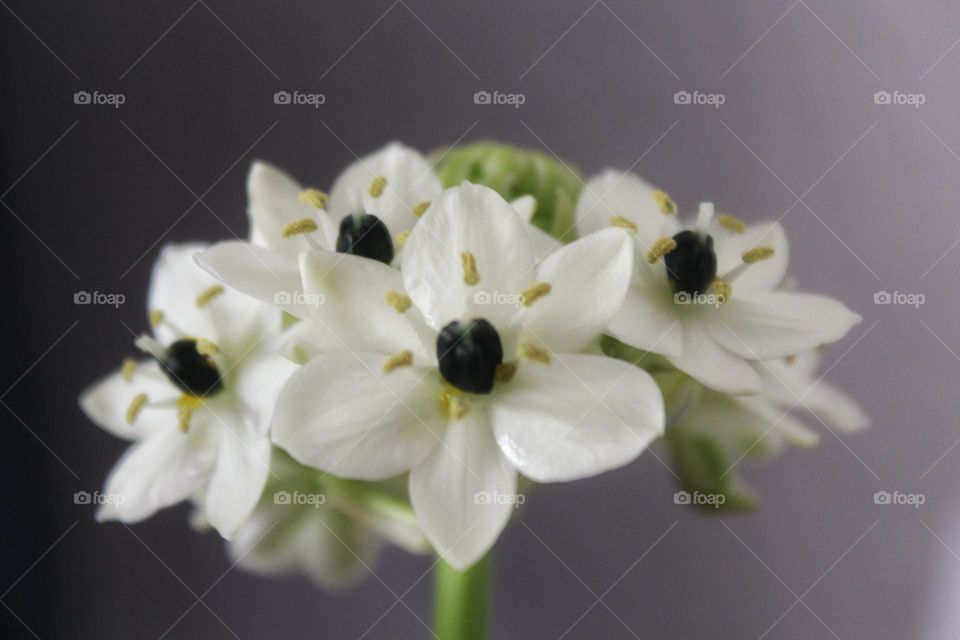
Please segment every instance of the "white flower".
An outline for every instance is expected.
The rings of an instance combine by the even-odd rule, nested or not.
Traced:
[[[822,425],[835,432],[852,433],[866,428],[870,421],[857,404],[834,386],[820,379],[817,373],[820,357],[816,352],[807,352],[793,357],[754,364],[762,383],[762,392],[749,396],[737,396],[716,392],[691,380],[689,388],[670,394],[669,413],[676,413],[676,419],[671,419],[668,430],[681,429],[688,434],[695,434],[712,441],[720,447],[729,464],[743,457],[764,457],[779,454],[787,446],[812,447],[818,443],[819,435],[811,426]],[[795,414],[809,414],[813,419],[804,420]]]
[[[228,552],[232,560],[247,570],[268,574],[304,573],[326,589],[340,589],[354,584],[369,572],[385,542],[391,542],[412,553],[426,553],[429,546],[408,507],[403,507],[389,487],[356,486],[354,482],[341,480],[299,465],[284,454],[275,450],[271,464],[272,475],[254,512],[228,544]]]
[[[621,304],[629,280],[631,251],[628,239],[617,230],[603,231],[561,248],[537,264],[527,228],[514,209],[491,189],[466,183],[440,195],[409,237],[400,272],[375,261],[317,251],[301,255],[305,292],[325,297],[326,303],[314,319],[350,350],[319,354],[292,377],[281,394],[274,423],[274,441],[302,463],[345,477],[379,481],[409,471],[409,497],[426,536],[448,562],[462,570],[480,558],[497,539],[516,503],[517,471],[539,483],[583,478],[626,464],[663,432],[662,396],[648,373],[615,359],[578,353],[599,335]]]
[[[100,506],[97,519],[137,522],[153,515],[157,510],[199,495],[208,521],[225,537],[233,535],[255,506],[267,476],[271,449],[268,430],[277,393],[294,366],[270,350],[281,329],[282,315],[279,310],[222,287],[194,263],[194,254],[206,247],[196,244],[165,247],[154,268],[148,302],[155,337],[143,336],[136,343],[154,357],[144,361],[127,360],[121,370],[96,384],[81,397],[82,410],[98,425],[120,437],[135,442],[107,478],[105,493],[116,498]]]
[[[623,306],[608,328],[610,333],[627,344],[665,356],[675,366],[716,390],[731,393],[757,393],[762,383],[750,361],[767,360],[804,352],[842,338],[861,318],[839,302],[825,296],[776,290],[785,275],[788,261],[787,242],[783,229],[777,222],[749,225],[727,214],[713,215],[713,204],[704,203],[694,224],[685,228],[675,217],[676,206],[664,192],[656,190],[638,177],[609,170],[589,181],[578,204],[577,217],[580,232],[589,232],[614,224],[635,235],[634,276]]]

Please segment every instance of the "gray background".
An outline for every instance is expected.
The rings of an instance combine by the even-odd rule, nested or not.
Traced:
[[[130,332],[143,329],[145,284],[160,242],[244,236],[245,171],[254,157],[275,161],[309,184],[326,185],[347,162],[396,138],[426,150],[460,139],[497,138],[559,154],[589,173],[608,165],[630,167],[669,190],[687,212],[706,197],[749,220],[782,217],[791,239],[792,269],[804,287],[843,298],[865,321],[826,354],[829,377],[870,409],[873,430],[842,440],[824,431],[819,449],[795,452],[747,474],[767,500],[750,516],[705,517],[674,505],[671,473],[651,453],[614,474],[539,491],[497,546],[496,638],[956,638],[960,629],[954,605],[960,584],[957,423],[960,337],[957,288],[960,182],[960,6],[946,2],[772,0],[761,2],[392,2],[2,2],[0,17],[4,72],[0,228],[5,281],[3,409],[4,510],[0,632],[6,637],[72,638],[399,638],[429,637],[429,560],[391,552],[358,591],[328,596],[301,579],[265,580],[231,569],[215,535],[197,536],[184,525],[185,509],[173,509],[133,529],[93,523],[91,508],[72,504],[74,491],[97,489],[124,445],[87,422],[75,407],[78,392],[132,351]],[[274,105],[272,95],[282,89],[326,94],[322,108]],[[73,305],[73,293],[79,290],[124,293],[122,308]],[[124,93],[121,109],[72,103],[75,90]],[[877,490],[925,494],[920,509],[873,504]],[[524,93],[522,108],[473,104],[477,90]],[[722,108],[673,104],[677,90],[725,94]],[[922,307],[873,305],[877,290],[925,294]],[[873,104],[878,89],[926,96],[921,107]]]

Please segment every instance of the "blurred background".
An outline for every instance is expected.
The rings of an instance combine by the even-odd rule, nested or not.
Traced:
[[[766,499],[753,514],[708,516],[674,504],[672,473],[649,452],[629,467],[591,480],[545,487],[532,497],[497,546],[494,637],[530,640],[566,638],[956,638],[960,633],[960,508],[958,268],[960,264],[960,5],[944,2],[791,0],[635,2],[623,0],[431,3],[420,0],[346,2],[185,0],[129,3],[0,0],[4,81],[0,213],[5,297],[2,395],[4,506],[0,633],[5,638],[429,638],[430,560],[389,551],[361,587],[342,595],[324,593],[302,578],[267,580],[232,568],[215,533],[199,536],[186,525],[187,508],[175,508],[133,528],[93,522],[93,506],[74,503],[75,491],[95,492],[126,445],[87,422],[76,406],[78,393],[133,351],[128,330],[146,327],[144,300],[150,268],[162,243],[246,235],[244,174],[257,157],[281,165],[306,184],[327,186],[343,166],[395,138],[426,151],[458,141],[498,139],[559,155],[589,174],[607,166],[630,168],[669,191],[686,213],[704,198],[750,221],[781,217],[791,239],[792,269],[803,288],[839,297],[865,319],[823,359],[831,380],[857,399],[873,417],[872,430],[842,440],[823,430],[819,449],[795,450],[769,465],[742,469]],[[877,491],[924,495],[922,507],[874,504]],[[123,294],[121,306],[73,304],[79,291]],[[324,94],[323,105],[274,103],[277,91]],[[921,305],[874,304],[882,291],[924,295]],[[523,95],[522,105],[475,103],[478,91]]]

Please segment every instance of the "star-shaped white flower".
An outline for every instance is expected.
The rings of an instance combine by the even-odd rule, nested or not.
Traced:
[[[526,226],[512,207],[490,188],[466,184],[443,192],[414,229],[406,245],[400,272],[372,260],[317,251],[301,254],[305,292],[326,299],[314,320],[335,336],[344,350],[317,355],[291,378],[281,394],[273,427],[274,441],[301,462],[343,477],[378,480],[409,472],[409,499],[428,539],[450,564],[462,569],[479,559],[492,546],[513,510],[518,472],[541,483],[587,477],[628,463],[662,432],[664,419],[661,395],[648,373],[611,358],[578,353],[601,333],[621,304],[630,279],[630,240],[617,230],[607,230],[565,246],[537,264]]]
[[[267,477],[271,447],[268,430],[277,393],[295,366],[272,351],[283,326],[281,310],[224,288],[194,263],[194,255],[206,246],[192,244],[166,247],[154,268],[148,300],[154,336],[142,336],[136,343],[153,357],[144,361],[126,360],[121,370],[99,382],[81,396],[81,408],[98,425],[116,435],[134,442],[108,478],[104,492],[114,498],[100,507],[97,519],[137,522],[153,515],[157,510],[193,497],[202,502],[206,518],[225,538],[233,535],[255,506]]]
[[[842,338],[861,318],[832,297],[777,290],[787,270],[788,258],[786,235],[778,222],[749,225],[725,213],[714,217],[713,204],[703,203],[696,221],[686,227],[676,218],[676,207],[666,194],[633,175],[608,170],[587,183],[577,209],[578,230],[585,233],[615,225],[635,236],[634,275],[623,306],[609,326],[609,333],[631,346],[665,356],[676,367],[716,390],[729,393],[757,393],[762,383],[751,363],[804,352]]]
[[[392,543],[411,553],[427,553],[429,546],[408,507],[401,506],[391,487],[356,486],[357,482],[341,480],[300,465],[275,449],[271,465],[272,475],[254,512],[228,544],[228,555],[242,568],[263,574],[284,574],[303,573],[325,588],[335,590],[350,587],[369,573],[386,541]]]
[[[314,249],[351,253],[392,264],[417,220],[441,191],[439,179],[424,157],[415,150],[395,142],[349,165],[337,178],[329,195],[313,188],[304,188],[282,171],[263,162],[254,162],[248,174],[247,187],[251,242],[232,241],[217,244],[203,255],[202,265],[224,283],[259,299],[277,304],[297,316],[307,315],[314,302],[303,297],[297,257],[301,252]]]

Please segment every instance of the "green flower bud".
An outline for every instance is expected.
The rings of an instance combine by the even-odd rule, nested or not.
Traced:
[[[528,195],[536,199],[536,209],[531,222],[547,233],[564,242],[569,242],[577,238],[574,224],[576,203],[583,185],[582,179],[577,172],[568,165],[542,153],[505,144],[489,142],[477,142],[434,153],[434,159],[439,162],[436,170],[445,188],[455,186],[466,180],[492,188],[508,201]]]

